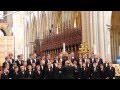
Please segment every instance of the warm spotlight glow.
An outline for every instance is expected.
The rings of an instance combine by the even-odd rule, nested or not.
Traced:
[[[76,28],[76,18],[74,21],[74,28]]]

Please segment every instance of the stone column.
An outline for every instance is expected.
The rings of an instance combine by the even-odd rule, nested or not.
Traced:
[[[110,44],[111,41],[110,36],[111,22],[111,17],[112,11],[106,11],[108,12],[104,11],[103,12],[103,16],[104,20],[103,18],[104,22],[104,26],[105,36],[105,54],[106,56],[105,57],[109,59],[111,62],[111,42]]]
[[[81,15],[82,19],[81,17],[82,25],[82,42],[86,42],[87,40],[87,34],[86,36],[87,31],[86,28],[87,26],[86,21],[87,23],[86,18],[86,12],[88,11],[81,11]]]
[[[100,53],[102,58],[105,59],[106,58],[105,49],[105,38],[108,38],[104,36],[106,35],[105,34],[104,21],[104,14],[103,16],[104,12],[103,11],[99,11],[97,12],[98,20],[98,24],[97,22],[98,26],[98,34],[99,32],[98,37],[99,35],[98,39],[99,45],[98,43],[99,47],[98,50],[99,48],[99,53]]]
[[[32,41],[32,36],[33,32],[32,34],[33,30],[32,32],[33,27],[31,26],[33,26],[32,23],[31,14],[31,10],[30,12],[30,20],[29,18],[30,24],[30,31],[29,42],[30,40],[29,45],[29,53],[32,53],[32,46],[30,42]]]
[[[39,33],[39,11],[37,11],[37,38],[40,36],[38,35]]]
[[[90,39],[91,47],[90,48],[90,52],[94,52],[94,37],[93,26],[92,28],[93,24],[92,26],[93,20],[93,18],[92,13],[94,12],[90,11],[90,34],[91,32]]]
[[[101,56],[104,60],[107,57],[109,57],[109,60],[111,56],[110,43],[110,32],[107,28],[106,24],[110,24],[111,13],[100,11],[81,11],[82,21],[82,41],[84,42],[88,42],[88,44],[90,48],[91,51],[93,48],[94,47],[95,54],[101,54]]]

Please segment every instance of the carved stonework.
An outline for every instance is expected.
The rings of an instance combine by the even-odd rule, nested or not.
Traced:
[[[0,29],[4,30],[4,31],[6,34],[7,36],[9,33],[8,28],[8,24],[6,23],[0,23]]]

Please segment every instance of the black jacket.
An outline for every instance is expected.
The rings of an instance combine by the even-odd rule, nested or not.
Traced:
[[[35,71],[34,74],[34,79],[44,79],[42,75],[42,73],[41,70],[39,74],[38,71]]]

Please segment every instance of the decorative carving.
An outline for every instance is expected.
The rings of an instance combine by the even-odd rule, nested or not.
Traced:
[[[82,46],[79,48],[79,52],[78,53],[84,54],[88,54],[89,52],[88,44],[84,42],[80,45]]]
[[[41,44],[41,52],[51,50],[49,51],[54,50],[52,51],[58,50],[58,52],[56,54],[60,52],[61,52],[63,41],[66,45],[66,47],[72,47],[76,45],[79,45],[81,43],[82,39],[82,31],[81,33],[82,30],[78,28],[72,28],[74,29],[69,29],[66,31],[65,29],[64,32],[51,36],[52,37],[49,36],[43,39],[43,42]],[[78,54],[78,49],[75,50],[77,51],[74,51],[77,56]],[[68,49],[70,53],[71,50]]]

